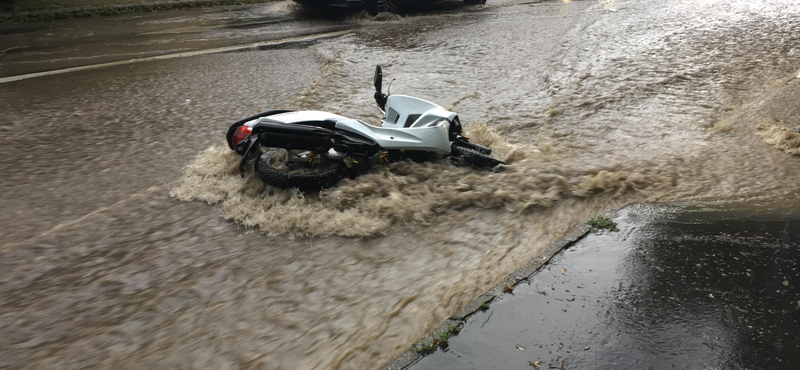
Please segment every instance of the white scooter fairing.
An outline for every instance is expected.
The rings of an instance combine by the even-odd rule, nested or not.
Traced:
[[[372,138],[382,147],[386,149],[418,150],[449,154],[451,150],[451,143],[449,137],[449,127],[456,114],[448,111],[438,105],[418,98],[401,95],[392,95],[387,98],[386,109],[382,127],[373,126],[358,120],[343,120],[336,123],[337,128],[357,133]]]
[[[449,122],[439,120],[436,124],[427,127],[407,128],[395,128],[379,127],[370,125],[361,121],[352,119],[352,120],[337,121],[336,128],[345,130],[363,135],[372,139],[381,147],[385,149],[412,150],[416,150],[449,154],[451,145],[448,136]]]
[[[287,124],[308,121],[335,121],[336,128],[356,133],[372,139],[383,148],[388,149],[429,151],[448,155],[451,151],[451,143],[449,137],[449,127],[456,115],[440,106],[422,99],[401,95],[388,96],[385,114],[382,127],[371,125],[362,121],[322,111],[300,111],[277,114],[263,119]],[[262,120],[258,119],[245,124],[251,127]]]
[[[456,113],[445,110],[443,107],[425,100],[409,96],[401,95],[390,95],[387,99],[385,116],[383,123],[383,127],[401,128],[418,127],[425,127],[433,125],[443,120],[450,122],[456,117]]]

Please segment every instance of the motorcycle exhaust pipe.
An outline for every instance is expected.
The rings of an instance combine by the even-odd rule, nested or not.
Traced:
[[[322,150],[326,151],[333,146],[332,138],[338,136],[334,131],[320,127],[298,124],[288,124],[273,122],[260,122],[253,127],[253,135],[258,135],[260,144],[265,147],[282,148],[294,150],[306,150],[315,151]]]

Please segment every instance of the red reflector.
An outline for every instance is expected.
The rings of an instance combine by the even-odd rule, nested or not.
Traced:
[[[244,125],[239,127],[235,130],[235,131],[232,138],[234,148],[242,141],[246,139],[251,133],[253,128],[248,126]]]

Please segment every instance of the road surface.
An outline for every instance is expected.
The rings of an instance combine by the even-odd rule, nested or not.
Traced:
[[[747,1],[682,0],[522,1],[500,0],[471,9],[452,2],[418,9],[408,16],[379,21],[359,14],[312,19],[287,3],[2,26],[0,77],[53,72],[0,84],[0,226],[0,366],[11,369],[162,368],[364,369],[380,366],[578,224],[601,212],[638,202],[795,207],[800,202],[799,139],[790,132],[799,123],[800,5],[791,0]],[[268,188],[250,176],[240,179],[222,137],[230,122],[271,108],[322,109],[377,123],[381,117],[372,100],[371,73],[380,62],[394,92],[422,97],[458,112],[474,141],[489,145],[511,166],[503,173],[486,173],[441,162],[393,164],[315,195]],[[68,68],[243,45],[268,43],[242,52],[210,53],[62,72]],[[313,35],[345,32],[318,40]]]

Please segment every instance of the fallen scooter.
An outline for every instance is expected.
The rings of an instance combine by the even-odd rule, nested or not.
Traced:
[[[450,156],[454,162],[468,164],[478,168],[500,170],[505,163],[492,157],[490,148],[472,143],[462,135],[462,127],[457,115],[436,104],[410,96],[382,94],[382,69],[377,65],[374,79],[376,103],[383,114],[382,127],[374,126],[359,120],[321,111],[271,110],[236,122],[227,130],[226,139],[229,147],[242,157],[239,168],[243,175],[252,160],[255,175],[267,184],[281,188],[297,188],[301,190],[315,190],[331,186],[345,177],[354,177],[368,170],[375,164],[409,159],[423,161],[439,156]]]

